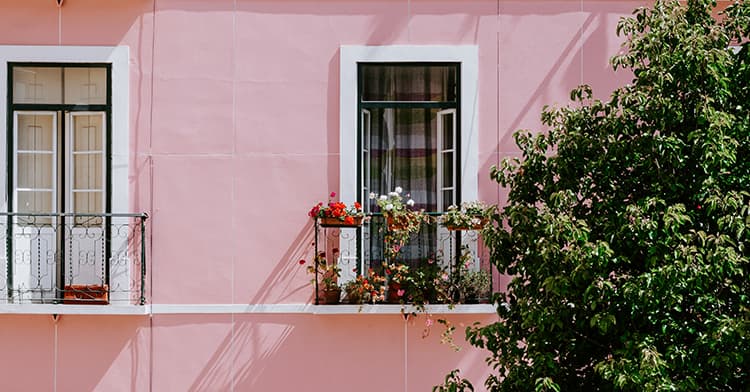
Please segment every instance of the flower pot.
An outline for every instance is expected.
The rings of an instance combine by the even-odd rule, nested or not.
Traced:
[[[450,231],[455,231],[476,230],[480,230],[488,223],[488,219],[486,218],[480,218],[480,223],[479,223],[475,225],[465,225],[461,226],[451,225],[446,225],[446,228]]]
[[[109,304],[108,296],[109,290],[107,285],[65,285],[63,293],[63,304],[99,305],[105,305]]]
[[[353,223],[348,224],[341,220],[337,218],[333,217],[321,217],[320,220],[320,226],[325,227],[356,227],[361,226],[364,217],[353,217],[354,219]]]
[[[362,296],[358,293],[351,292],[347,294],[345,298],[347,303],[352,304],[362,304],[363,300]]]
[[[387,216],[386,222],[387,224],[388,230],[392,231],[397,230],[402,230],[406,228],[407,227],[407,223],[402,221],[405,219],[398,219],[392,216]]]
[[[318,299],[320,304],[340,304],[341,288],[338,289],[334,289],[322,290],[319,294]]]

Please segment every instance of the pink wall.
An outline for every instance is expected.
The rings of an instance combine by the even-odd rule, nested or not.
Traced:
[[[566,103],[570,89],[583,82],[592,84],[599,98],[630,77],[625,73],[612,74],[606,60],[620,49],[614,30],[617,20],[641,3],[632,1],[345,0],[67,0],[59,10],[52,0],[0,1],[0,45],[126,45],[130,47],[131,175],[133,211],[150,213],[150,304],[251,304],[308,303],[312,294],[307,277],[295,260],[311,256],[312,224],[305,215],[309,207],[339,186],[339,45],[468,44],[479,46],[480,197],[487,202],[503,202],[505,193],[488,179],[489,168],[503,157],[517,155],[511,134],[518,128],[539,129],[540,108],[545,104]],[[217,314],[155,315],[151,316],[63,316],[55,323],[51,316],[0,316],[0,348],[14,354],[0,356],[4,390],[71,390],[132,391],[288,391],[295,390],[424,391],[442,380],[444,373],[458,366],[480,388],[486,369],[483,352],[466,347],[457,353],[440,344],[437,326],[426,340],[421,338],[425,317],[405,323],[400,315]],[[449,317],[458,325],[494,321],[494,315]]]

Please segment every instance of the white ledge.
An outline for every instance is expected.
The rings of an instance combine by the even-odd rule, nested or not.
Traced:
[[[396,314],[420,312],[415,306],[409,305],[370,304],[356,305],[348,305],[344,304],[336,305],[290,304],[152,304],[151,309],[151,314],[228,314],[232,313],[239,314],[308,314],[325,315],[348,314]],[[487,304],[461,304],[453,306],[445,305],[425,305],[425,312],[432,314],[496,314],[495,305]]]
[[[50,315],[59,314],[100,315],[148,315],[149,311],[147,306],[130,305],[79,305],[57,304],[0,304],[0,314],[46,314]]]
[[[391,314],[414,313],[422,313],[422,311],[413,305],[369,304],[364,305],[318,305],[314,307],[313,313],[322,315],[345,314]],[[446,305],[426,305],[424,308],[424,313],[435,314],[497,314],[494,306],[490,304],[470,304]]]
[[[326,315],[352,315],[356,314],[371,315],[414,313],[423,312],[413,305],[370,304],[356,305],[271,304],[157,304],[140,306],[136,305],[77,305],[55,304],[0,304],[0,314],[68,314],[91,315],[140,315],[163,314],[303,314]],[[435,314],[497,314],[493,304],[460,304],[458,305],[425,305],[424,313]]]

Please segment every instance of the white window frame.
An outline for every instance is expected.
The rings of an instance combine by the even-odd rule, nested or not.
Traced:
[[[404,45],[382,46],[347,46],[340,47],[340,185],[339,194],[342,201],[348,204],[355,201],[360,191],[357,187],[357,157],[360,152],[357,145],[357,127],[360,116],[357,109],[358,63],[376,62],[383,63],[391,62],[396,63],[410,62],[425,63],[433,62],[440,63],[452,62],[460,63],[460,109],[461,117],[460,132],[461,154],[460,159],[461,201],[472,201],[478,199],[478,174],[479,170],[478,141],[478,47],[473,45]]]
[[[124,46],[7,46],[0,45],[0,92],[6,95],[8,88],[8,63],[14,62],[25,63],[55,63],[64,64],[87,63],[111,63],[111,124],[110,175],[111,191],[111,212],[126,212],[130,210],[128,178],[130,167],[130,128],[129,124],[130,82],[129,48]],[[0,106],[0,162],[7,162],[9,152],[6,143],[8,132],[14,132],[14,128],[8,129],[8,101],[2,97]],[[32,304],[4,304],[0,299],[0,311],[18,312],[22,313],[27,309],[35,308],[34,312],[46,313],[50,309],[55,309],[52,313],[59,313],[59,308],[54,305]],[[15,191],[7,186],[7,169],[0,170],[0,185],[3,195],[0,205],[0,211],[9,211],[9,192]],[[116,306],[110,305],[98,308],[94,313],[131,314],[131,310],[123,310],[134,305]],[[0,272],[0,279],[4,279],[4,272]],[[124,279],[130,279],[127,275],[123,274]],[[78,308],[88,305],[71,306]],[[72,313],[78,311],[71,308]]]
[[[108,63],[112,64],[111,75],[112,107],[111,151],[111,212],[129,212],[129,196],[128,187],[130,138],[129,131],[129,48],[125,46],[108,47],[84,46],[0,46],[0,90],[4,96],[8,89],[8,62],[68,63]],[[8,108],[6,98],[1,98],[0,106],[0,162],[7,162],[7,132],[13,132],[13,129],[7,129]],[[8,193],[13,189],[7,189],[7,170],[0,170],[0,186],[3,191],[3,198],[0,202],[0,210],[9,212]]]
[[[340,182],[339,195],[342,202],[350,204],[357,200],[357,196],[361,191],[357,186],[358,172],[357,157],[362,153],[358,148],[357,142],[360,117],[358,109],[358,63],[460,63],[460,135],[461,156],[459,158],[461,189],[460,201],[472,201],[478,199],[478,175],[479,171],[478,142],[478,47],[474,45],[406,45],[378,46],[352,46],[346,45],[340,47]],[[341,280],[345,282],[354,278],[350,268],[343,268]],[[348,267],[352,260],[338,260]],[[341,254],[357,254],[353,249]],[[356,255],[348,258],[355,259]]]

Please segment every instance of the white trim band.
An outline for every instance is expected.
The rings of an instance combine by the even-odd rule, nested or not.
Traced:
[[[157,304],[140,306],[134,305],[86,305],[44,304],[0,304],[0,315],[7,314],[45,314],[114,315],[195,314],[303,314],[326,315],[350,315],[361,314],[372,315],[412,313],[421,313],[418,309],[411,305],[368,304],[358,305],[271,304]],[[462,304],[460,305],[425,305],[425,313],[434,314],[482,314],[486,315],[497,314],[493,304]]]

